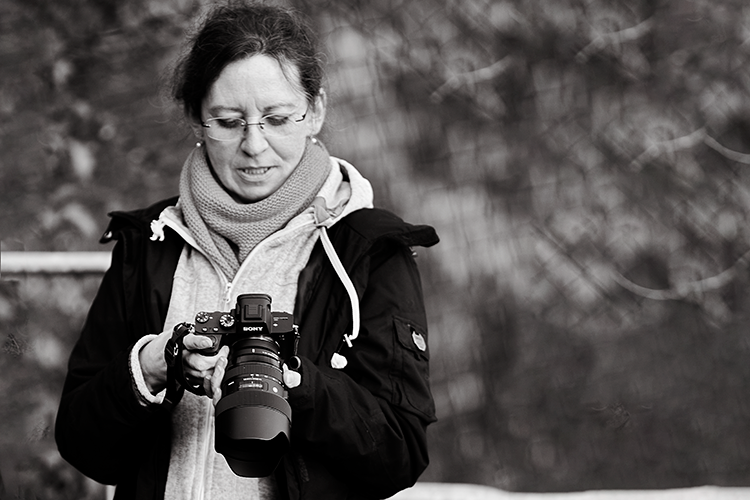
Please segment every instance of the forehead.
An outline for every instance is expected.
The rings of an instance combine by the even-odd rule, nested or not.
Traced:
[[[267,112],[283,108],[294,108],[299,106],[304,100],[298,69],[294,65],[281,63],[272,57],[264,55],[255,55],[233,62],[226,66],[217,79],[211,86],[202,106],[204,112],[214,114],[219,111],[239,111],[249,115]]]

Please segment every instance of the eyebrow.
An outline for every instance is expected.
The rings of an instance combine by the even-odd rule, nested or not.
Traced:
[[[208,109],[209,113],[213,116],[218,116],[222,113],[235,112],[244,116],[245,110],[239,107],[223,106],[215,106]],[[262,111],[262,116],[275,112],[283,108],[296,108],[298,104],[290,102],[279,103],[265,107]]]

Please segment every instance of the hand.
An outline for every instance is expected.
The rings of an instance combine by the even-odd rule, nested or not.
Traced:
[[[203,335],[189,334],[183,338],[183,344],[185,348],[182,353],[182,363],[184,375],[189,384],[202,385],[207,396],[217,403],[221,396],[220,386],[224,376],[226,366],[228,362],[229,346],[223,346],[216,354],[210,355],[205,354],[201,351],[212,346],[211,340]]]
[[[166,345],[172,334],[172,331],[164,331],[144,346],[139,353],[139,361],[141,366],[141,370],[146,384],[150,392],[155,395],[165,388],[167,384],[167,366],[164,357],[164,350]]]
[[[291,389],[297,387],[301,384],[301,374],[297,371],[292,370],[285,362],[282,367],[283,371],[283,376],[282,374],[283,381],[287,388]],[[299,369],[299,367],[296,368]]]

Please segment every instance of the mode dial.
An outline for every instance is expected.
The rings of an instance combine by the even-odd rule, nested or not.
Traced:
[[[226,313],[221,316],[219,320],[219,324],[224,328],[226,329],[230,328],[234,325],[235,321],[233,316],[230,313]]]

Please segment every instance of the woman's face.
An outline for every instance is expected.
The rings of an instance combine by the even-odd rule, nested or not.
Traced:
[[[307,138],[320,132],[325,112],[325,96],[322,94],[316,98],[315,106],[308,107],[308,103],[301,89],[299,73],[295,66],[285,66],[286,75],[277,59],[264,55],[254,55],[227,65],[212,86],[202,104],[202,119],[204,123],[211,118],[243,119],[249,123],[257,123],[267,116],[287,117],[295,122],[307,113],[304,120],[294,124],[287,135],[276,137],[266,136],[258,125],[248,125],[243,136],[230,141],[218,141],[209,137],[209,130],[196,123],[196,129],[202,136],[211,165],[224,187],[236,201],[244,203],[259,201],[268,197],[283,185],[299,163],[306,145]]]

